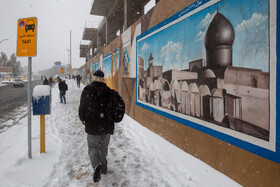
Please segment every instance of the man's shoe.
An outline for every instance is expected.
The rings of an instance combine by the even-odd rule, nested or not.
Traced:
[[[101,174],[106,174],[107,172],[107,165],[101,165]]]
[[[105,169],[104,167],[104,170],[102,166],[101,174],[105,174],[103,175],[107,174],[107,168]]]
[[[95,182],[99,182],[99,181],[101,178],[101,166],[99,165],[97,165],[95,169],[95,171],[93,177],[93,181]]]

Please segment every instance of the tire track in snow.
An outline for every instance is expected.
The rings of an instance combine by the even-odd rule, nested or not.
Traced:
[[[44,186],[69,186],[75,184],[79,184],[78,177],[76,176],[77,170],[86,165],[88,169],[89,161],[87,157],[87,147],[85,139],[84,128],[81,124],[78,115],[77,111],[79,98],[81,93],[81,89],[76,88],[73,81],[69,81],[67,82],[69,89],[66,94],[66,98],[67,104],[63,104],[59,103],[60,101],[58,87],[57,83],[53,88],[52,91],[53,98],[52,103],[52,110],[50,122],[51,126],[51,131],[58,135],[56,136],[61,139],[62,144],[62,148],[60,157],[58,163],[54,165],[53,172],[51,173],[49,182]]]

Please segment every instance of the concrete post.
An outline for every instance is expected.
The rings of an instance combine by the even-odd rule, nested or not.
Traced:
[[[132,0],[124,0],[124,31],[130,26],[130,22],[129,18],[133,15],[131,15],[132,7]]]
[[[100,51],[101,40],[98,32],[97,35],[97,53],[101,52]]]
[[[106,17],[105,19],[106,33],[106,46],[107,46],[109,41],[108,40],[108,19]]]
[[[94,54],[94,49],[93,44],[91,49],[92,51],[92,57],[96,56]]]

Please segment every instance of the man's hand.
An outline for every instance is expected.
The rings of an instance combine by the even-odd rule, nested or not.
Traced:
[[[85,123],[85,121],[82,121],[83,126]]]

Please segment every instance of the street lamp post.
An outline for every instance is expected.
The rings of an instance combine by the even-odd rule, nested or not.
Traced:
[[[72,59],[71,58],[72,54],[71,53],[72,53],[71,44],[71,31],[70,29],[70,66],[72,69]]]
[[[70,51],[67,47],[66,51],[67,50],[68,63],[66,64],[70,64]]]

